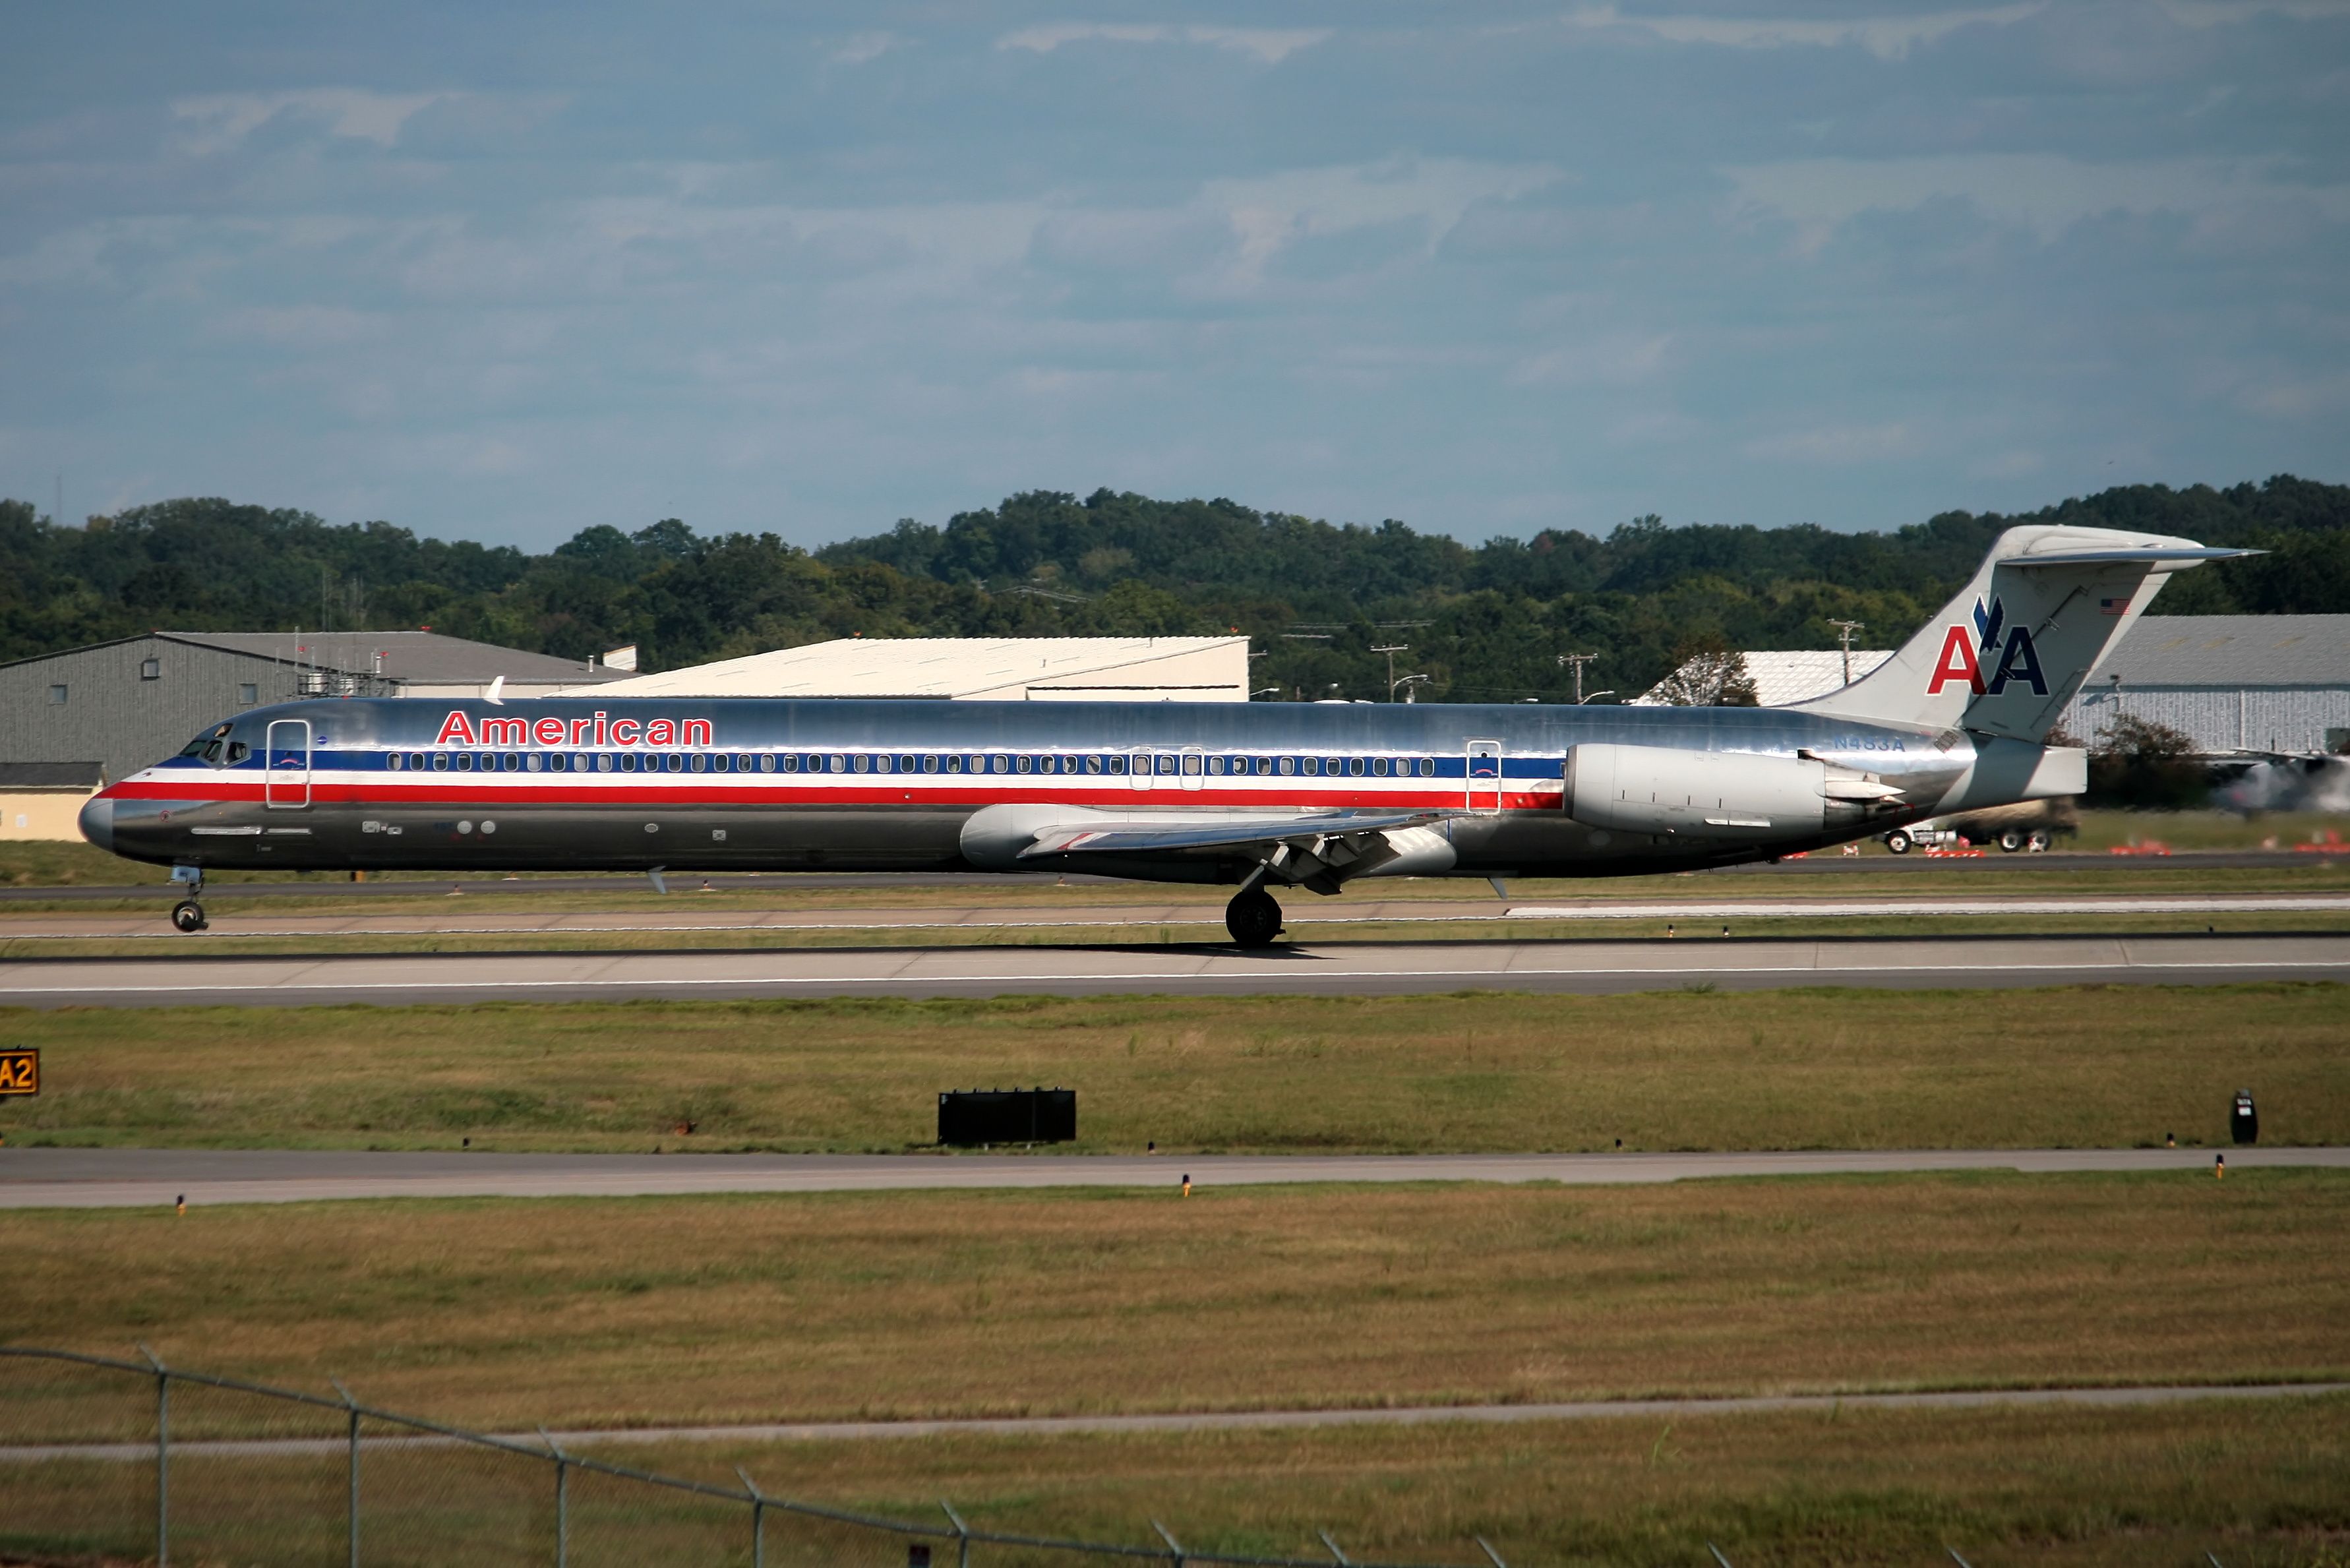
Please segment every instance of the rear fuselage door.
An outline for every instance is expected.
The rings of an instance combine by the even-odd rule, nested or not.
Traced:
[[[1471,814],[1491,815],[1500,812],[1503,779],[1503,744],[1497,740],[1471,740],[1466,742],[1466,790],[1464,805]]]
[[[267,726],[265,757],[265,802],[269,808],[290,809],[307,807],[311,797],[311,725],[307,720],[273,720]]]
[[[1198,748],[1186,748],[1180,754],[1181,786],[1185,791],[1196,792],[1201,789],[1204,782],[1204,752]]]

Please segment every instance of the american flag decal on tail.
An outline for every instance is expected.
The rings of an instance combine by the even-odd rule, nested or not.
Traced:
[[[2132,596],[2123,596],[2100,599],[2100,607],[2103,614],[2116,617],[2126,614],[2132,601]]]

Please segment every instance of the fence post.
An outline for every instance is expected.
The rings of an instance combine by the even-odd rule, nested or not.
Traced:
[[[156,1521],[156,1568],[169,1568],[169,1371],[143,1343],[137,1347],[155,1370],[157,1391]]]
[[[959,1548],[958,1556],[958,1568],[969,1568],[969,1532],[964,1522],[951,1506],[941,1498],[940,1505],[952,1524],[957,1533]]]
[[[1175,1568],[1183,1568],[1185,1554],[1181,1546],[1159,1521],[1153,1520],[1149,1523],[1153,1529],[1168,1545],[1171,1563]]]
[[[330,1377],[329,1382],[345,1402],[348,1414],[348,1568],[359,1568],[360,1554],[360,1416],[356,1401],[339,1379]]]
[[[753,1499],[754,1542],[753,1568],[764,1568],[764,1511],[767,1501],[758,1486],[748,1475],[743,1467],[736,1465],[735,1472]]]
[[[541,1425],[537,1429],[556,1460],[556,1568],[567,1568],[567,1459],[545,1428]]]

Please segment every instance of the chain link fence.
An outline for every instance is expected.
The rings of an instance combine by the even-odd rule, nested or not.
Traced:
[[[144,1363],[48,1349],[0,1347],[0,1558],[13,1563],[204,1565],[349,1564],[454,1568],[540,1561],[564,1568],[674,1564],[824,1565],[827,1568],[1023,1568],[1088,1558],[1279,1568],[1324,1568],[1354,1563],[1326,1533],[1330,1557],[1295,1558],[1189,1551],[1162,1526],[1149,1546],[1021,1536],[972,1528],[946,1503],[936,1524],[875,1517],[769,1494],[738,1469],[734,1485],[664,1475],[567,1450],[543,1431],[536,1440],[474,1432],[360,1404],[338,1384],[336,1398],[169,1367],[143,1350]],[[1507,1566],[1482,1539],[1469,1561]]]

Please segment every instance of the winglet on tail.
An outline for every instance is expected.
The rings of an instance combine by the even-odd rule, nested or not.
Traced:
[[[1862,680],[1796,708],[1846,718],[1943,729],[1960,726],[1978,734],[2039,742],[2105,655],[2143,612],[2169,574],[2202,564],[2260,552],[2207,547],[2189,539],[2061,525],[2031,525],[2003,532],[1968,586],[1887,661]]]

